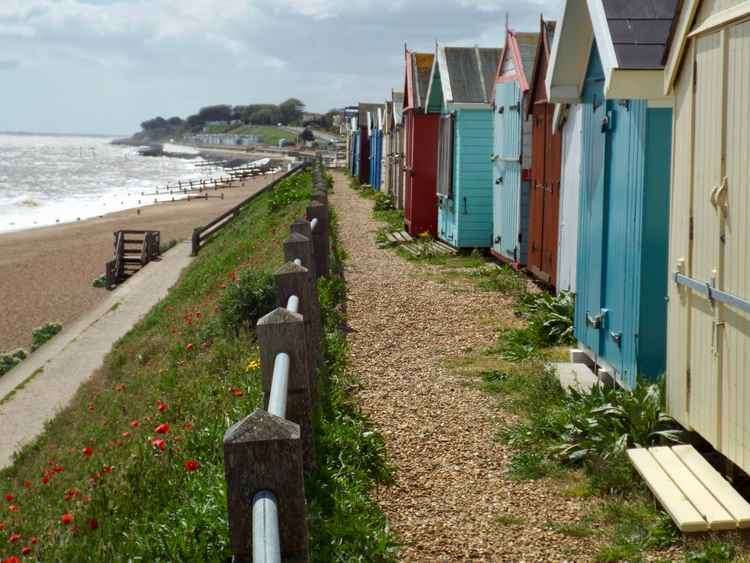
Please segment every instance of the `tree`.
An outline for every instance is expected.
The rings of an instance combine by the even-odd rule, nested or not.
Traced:
[[[199,109],[198,116],[202,121],[202,123],[217,121],[231,121],[232,113],[232,106],[222,104],[222,105],[209,106]]]
[[[272,125],[276,124],[276,120],[278,116],[278,112],[272,109],[268,108],[264,108],[254,113],[251,120],[252,124],[268,125]]]
[[[313,131],[308,127],[307,127],[301,132],[300,136],[303,142],[312,142],[316,139],[315,138]]]
[[[179,117],[175,116],[168,119],[167,122],[168,125],[174,128],[176,128],[180,127],[184,125],[184,121]]]
[[[156,129],[160,129],[164,128],[167,124],[166,120],[161,117],[158,117],[145,121],[141,123],[141,127],[144,131],[148,131]]]
[[[281,121],[287,124],[300,123],[305,106],[305,104],[300,100],[295,98],[291,98],[279,104],[279,109],[281,116]]]

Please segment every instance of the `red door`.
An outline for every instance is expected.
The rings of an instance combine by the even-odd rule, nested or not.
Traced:
[[[545,103],[538,102],[534,104],[532,115],[532,161],[530,195],[529,246],[528,267],[536,276],[543,271],[543,254],[545,211],[545,184],[546,136]]]
[[[553,123],[554,115],[554,104],[545,104],[546,108],[545,114],[546,130],[545,171],[545,191],[544,214],[545,224],[543,232],[542,259],[541,270],[550,276],[549,283],[554,286],[556,285],[558,240],[559,234],[559,206],[561,175],[561,159],[562,137],[561,131],[555,131]]]
[[[414,176],[412,171],[414,166],[414,133],[415,129],[414,116],[412,111],[407,111],[404,115],[405,125],[404,129],[405,135],[404,183],[404,208],[405,222],[407,226],[407,230],[411,230],[411,226],[413,210]]]

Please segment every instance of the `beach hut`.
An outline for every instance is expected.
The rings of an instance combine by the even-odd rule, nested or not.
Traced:
[[[581,347],[601,369],[627,388],[634,386],[638,377],[655,378],[664,373],[666,344],[667,240],[672,112],[670,99],[663,94],[663,63],[676,15],[677,1],[655,3],[650,0],[632,0],[627,3],[604,0],[566,1],[555,34],[547,78],[551,102],[581,104],[583,134],[579,210],[575,326],[575,333]]]
[[[676,27],[665,75],[665,90],[674,96],[674,138],[669,261],[667,392],[668,412],[686,427],[695,431],[746,472],[750,472],[750,382],[746,371],[750,363],[750,263],[746,246],[750,238],[750,191],[748,187],[750,164],[750,3],[736,1],[708,2],[686,0]]]
[[[401,189],[403,173],[402,169],[402,130],[401,121],[403,101],[403,92],[392,91],[391,96],[384,106],[383,141],[383,149],[382,190],[392,197],[394,206],[398,209],[403,207],[403,194]]]
[[[496,257],[517,267],[527,264],[529,241],[529,203],[532,157],[532,120],[527,118],[524,108],[528,106],[536,55],[538,49],[539,33],[518,33],[507,28],[505,48],[494,79],[494,119],[492,162],[492,244],[491,251]],[[543,162],[543,153],[537,162]]]
[[[424,113],[426,96],[434,57],[432,53],[418,53],[407,50],[405,52],[405,68],[403,114],[404,144],[404,212],[406,229],[413,237],[428,231],[433,237],[437,234],[436,183],[437,161],[437,140],[439,115]]]
[[[438,238],[457,248],[489,248],[492,240],[492,164],[490,160],[493,144],[492,88],[502,49],[453,47],[438,44],[427,93],[426,113],[440,115],[439,128],[437,188],[438,204]]]
[[[390,158],[392,138],[392,124],[393,102],[390,98],[383,106],[383,137],[382,144],[381,167],[382,174],[381,191],[392,196],[391,173],[392,162]]]
[[[561,170],[559,216],[558,247],[556,274],[556,288],[559,293],[565,291],[576,293],[576,284],[578,233],[579,194],[581,175],[582,149],[582,106],[578,104],[558,104],[555,108],[553,127],[562,135],[561,150]]]
[[[370,164],[371,162],[371,144],[372,122],[372,114],[377,111],[378,104],[370,103],[359,103],[358,126],[359,139],[358,150],[358,179],[361,184],[369,184],[371,180]]]
[[[370,126],[370,176],[369,183],[375,191],[379,191],[381,186],[382,170],[383,137],[382,133],[383,125],[383,110],[382,105],[376,108],[369,114]]]
[[[531,120],[532,133],[531,178],[529,186],[529,219],[527,268],[536,277],[552,287],[557,287],[557,277],[562,147],[562,131],[554,125],[555,105],[549,102],[545,82],[555,23],[540,19],[540,29],[526,110],[527,119]]]

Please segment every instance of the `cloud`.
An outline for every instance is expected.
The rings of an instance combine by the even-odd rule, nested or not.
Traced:
[[[531,0],[521,3],[514,0],[394,0],[383,2],[365,0],[0,0],[0,53],[9,60],[20,61],[23,72],[12,88],[19,105],[24,105],[23,89],[36,88],[46,92],[67,88],[71,101],[79,97],[83,106],[105,108],[117,100],[118,112],[102,111],[121,131],[128,121],[133,129],[142,119],[158,113],[185,114],[209,103],[248,103],[252,101],[278,101],[292,95],[303,99],[312,109],[323,110],[364,99],[383,100],[392,88],[403,85],[403,43],[420,50],[433,50],[435,41],[490,46],[502,45],[506,10],[515,29],[536,30],[540,11],[554,18],[561,0]],[[17,113],[17,120],[41,111],[38,106]],[[0,129],[14,127],[0,121]],[[132,95],[119,95],[124,88]]]

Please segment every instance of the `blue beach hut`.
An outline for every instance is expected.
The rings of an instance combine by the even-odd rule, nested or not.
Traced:
[[[552,102],[580,104],[582,113],[582,149],[578,232],[575,331],[580,346],[598,367],[625,387],[632,388],[639,376],[654,379],[665,370],[668,218],[672,111],[671,100],[663,97],[663,62],[677,11],[677,2],[594,0],[568,0],[564,5],[554,42],[546,81]]]
[[[492,91],[495,73],[503,50],[492,48],[478,48],[450,47],[438,44],[436,50],[426,97],[427,101],[426,113],[439,114],[437,190],[438,200],[438,238],[456,248],[487,248],[492,244],[492,164],[489,157],[492,152],[493,134]]]
[[[383,121],[382,108],[378,107],[377,110],[369,115],[370,125],[370,184],[374,190],[379,191],[381,186],[382,172],[383,130],[382,123]]]
[[[503,53],[494,81],[494,135],[492,159],[493,183],[493,232],[491,252],[494,256],[517,267],[527,264],[529,220],[530,171],[532,163],[532,124],[526,113],[525,108],[530,91],[530,79],[533,73],[539,39],[539,33],[516,33],[508,28]]]

